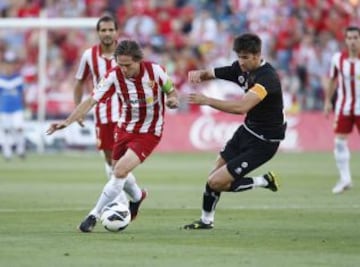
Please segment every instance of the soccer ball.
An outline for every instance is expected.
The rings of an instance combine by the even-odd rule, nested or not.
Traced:
[[[130,212],[128,206],[122,203],[118,202],[112,202],[103,209],[102,216],[101,214],[100,220],[105,229],[112,232],[118,232],[124,230],[129,224],[131,220],[131,217]]]

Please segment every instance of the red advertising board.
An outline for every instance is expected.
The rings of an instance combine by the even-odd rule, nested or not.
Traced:
[[[235,130],[243,121],[244,116],[218,113],[209,115],[195,114],[168,114],[165,121],[165,128],[162,140],[156,151],[166,152],[177,151],[189,152],[194,151],[218,151],[232,135]],[[332,151],[334,134],[332,129],[333,117],[328,119],[320,112],[314,112],[310,113],[303,113],[296,115],[291,115],[287,116],[288,127],[285,140],[281,144],[281,150],[286,151]],[[349,145],[352,150],[360,150],[360,135],[355,128],[349,140]]]

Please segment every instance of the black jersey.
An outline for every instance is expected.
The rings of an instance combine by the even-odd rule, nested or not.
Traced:
[[[232,65],[218,68],[215,68],[215,77],[233,82],[237,84],[246,92],[256,84],[259,84],[266,90],[267,94],[264,99],[246,114],[244,126],[248,131],[262,139],[275,141],[284,139],[286,126],[284,120],[282,91],[279,77],[274,68],[268,63],[262,60],[260,67],[253,71],[249,72],[243,72],[240,67],[237,60]]]

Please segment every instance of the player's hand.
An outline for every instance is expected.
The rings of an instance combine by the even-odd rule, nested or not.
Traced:
[[[201,78],[201,71],[199,70],[193,70],[188,72],[188,81],[191,83],[200,83],[202,81]]]
[[[47,128],[46,134],[49,135],[53,134],[55,131],[60,130],[68,126],[66,122],[64,121],[62,122],[56,123],[52,123],[48,129]]]
[[[178,108],[179,104],[179,101],[177,97],[173,96],[172,97],[168,97],[166,101],[166,106],[171,109],[173,109]]]
[[[208,105],[208,97],[207,97],[204,95],[200,93],[192,93],[188,95],[188,99],[189,103],[193,104],[202,105]]]
[[[333,110],[333,106],[331,102],[325,101],[324,106],[324,113],[326,117],[327,118],[332,111]]]

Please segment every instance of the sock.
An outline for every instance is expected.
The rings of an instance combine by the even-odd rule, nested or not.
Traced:
[[[202,222],[208,224],[212,222],[214,222],[215,210],[217,204],[220,198],[221,193],[220,192],[216,192],[210,188],[210,187],[207,182],[206,184],[205,191],[203,194],[203,205],[201,217]]]
[[[142,196],[142,191],[141,189],[136,182],[135,176],[131,173],[130,172],[126,178],[126,181],[124,187],[124,191],[131,197],[132,201],[133,202],[139,202]]]
[[[125,191],[124,190],[126,189],[123,190],[117,195],[113,201],[115,202],[119,202],[127,206],[129,205],[129,201],[127,196],[126,195]]]
[[[253,178],[247,177],[242,177],[240,178],[236,178],[231,184],[229,191],[232,192],[238,192],[252,189],[255,185],[255,182]],[[260,183],[259,179],[256,179],[256,183]]]
[[[113,169],[111,165],[109,165],[106,161],[105,163],[105,172],[108,179],[109,180],[110,180],[113,173]]]
[[[16,145],[16,154],[20,156],[25,154],[25,139],[24,132],[21,130],[17,130],[14,137]]]
[[[4,157],[8,159],[12,157],[12,141],[11,134],[9,130],[5,130],[3,136],[2,145],[3,153]]]
[[[254,185],[254,187],[264,187],[268,186],[269,183],[268,182],[264,177],[265,176],[255,176],[257,177],[252,177]]]
[[[104,207],[115,199],[123,189],[125,181],[125,179],[116,178],[113,174],[111,178],[104,187],[102,192],[94,208],[93,209],[89,214],[95,215],[98,218],[101,212]]]
[[[340,174],[340,180],[347,183],[351,182],[350,161],[350,152],[347,143],[346,139],[336,138],[335,139],[334,155],[336,163],[336,164]]]

